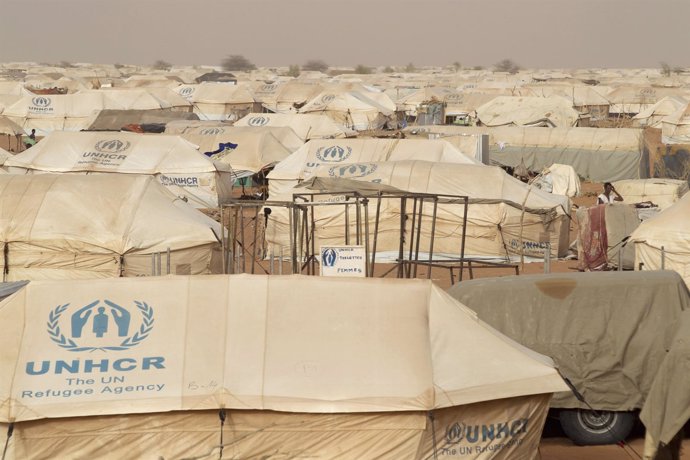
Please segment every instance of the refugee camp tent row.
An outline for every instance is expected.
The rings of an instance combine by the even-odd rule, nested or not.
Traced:
[[[387,124],[394,123],[396,107],[387,95],[383,93],[349,91],[345,92],[337,92],[326,90],[318,95],[302,107],[298,109],[298,113],[307,114],[313,113],[318,114],[324,114],[330,117],[336,122],[353,130],[358,131],[382,129]]]
[[[153,178],[134,175],[108,175],[92,176],[44,174],[26,176],[6,174],[0,176],[0,231],[5,256],[2,261],[3,280],[77,279],[152,275],[156,264],[158,273],[197,274],[217,273],[221,271],[220,246],[221,230],[219,224],[176,197]],[[153,256],[156,252],[161,257],[155,262]]]
[[[573,127],[577,125],[580,115],[577,111],[572,108],[572,104],[567,100],[557,96],[548,98],[499,96],[477,108],[477,117],[483,125],[493,127],[510,125],[515,126],[525,126],[536,127],[540,126],[551,127]]]
[[[133,90],[92,90],[73,94],[57,95],[41,95],[25,94],[19,100],[5,108],[3,114],[28,132],[35,128],[38,135],[44,136],[53,131],[78,131],[87,129],[101,110],[158,110],[162,109],[187,111],[192,107],[182,98],[173,99],[174,94],[170,94],[168,98],[173,100],[166,100],[162,92],[157,96],[147,90],[135,89]]]
[[[31,282],[0,303],[0,321],[7,329],[0,337],[3,353],[0,369],[0,431],[7,446],[6,460],[47,457],[152,458],[243,458],[273,456],[324,458],[434,458],[535,458],[551,395],[568,389],[549,358],[522,347],[477,319],[476,314],[428,281],[380,279],[355,280],[299,276],[220,275],[200,277],[156,277],[108,280]]]
[[[214,207],[230,196],[233,178],[230,168],[223,164],[214,162],[199,152],[196,146],[177,136],[115,132],[54,132],[30,149],[8,159],[6,163],[10,172],[21,174],[61,173],[66,174],[129,174],[153,176],[177,196],[182,197],[198,208]]]

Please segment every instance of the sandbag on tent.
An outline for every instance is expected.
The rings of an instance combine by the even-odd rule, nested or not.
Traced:
[[[567,388],[550,361],[508,339],[476,318],[475,314],[427,280],[340,279],[324,277],[239,275],[195,277],[156,277],[78,282],[33,282],[0,303],[0,321],[8,331],[0,336],[3,358],[0,362],[0,423],[13,423],[14,433],[8,441],[9,460],[43,456],[121,458],[125,456],[167,458],[219,456],[219,433],[224,433],[224,454],[247,459],[280,452],[289,457],[329,458],[352,453],[357,457],[379,457],[397,453],[396,458],[422,459],[441,454],[453,458],[535,458],[550,396]],[[226,419],[220,424],[219,408]]]
[[[122,132],[81,132],[77,133],[55,132],[30,149],[12,157],[6,163],[11,172],[32,174],[49,173],[73,173],[80,174],[103,173],[133,174],[154,176],[173,193],[188,200],[196,207],[214,207],[230,196],[232,184],[231,170],[224,165],[213,162],[198,151],[196,146],[178,136],[141,134]]]
[[[644,221],[631,235],[629,244],[633,243],[635,251],[635,268],[643,270],[657,270],[662,268],[674,270],[682,276],[686,283],[690,286],[690,218],[690,194],[686,193],[680,200],[657,215]]]
[[[404,192],[462,196],[468,196],[471,200],[468,207],[465,255],[504,258],[511,254],[520,255],[522,247],[526,255],[542,258],[550,242],[551,256],[556,257],[566,255],[568,244],[568,220],[569,198],[555,195],[528,186],[509,176],[500,168],[481,165],[453,163],[436,163],[428,161],[390,161],[341,164],[322,164],[312,171],[311,176],[340,178],[392,186]],[[459,258],[462,245],[464,206],[456,204],[439,204],[434,236],[434,255],[441,257]],[[410,209],[403,211],[399,199],[391,198],[382,201],[377,238],[377,261],[395,261],[399,256],[401,212],[410,213]],[[342,245],[347,223],[344,206],[315,207],[314,237],[318,244]],[[275,245],[274,253],[278,253],[281,246],[287,254],[290,240],[289,215],[285,209],[273,207],[267,225],[266,238],[269,245]],[[421,229],[421,248],[429,248],[432,235],[430,224]],[[271,200],[292,201],[292,193],[300,193],[300,189],[296,187],[282,195],[271,195]],[[424,208],[424,220],[430,223],[434,210],[431,205]],[[374,215],[369,213],[369,228],[375,228]],[[406,219],[406,232],[411,232],[412,219]],[[355,220],[350,218],[350,232],[354,234]]]
[[[251,113],[234,123],[234,126],[269,127],[289,127],[304,141],[312,139],[353,137],[356,133],[342,125],[338,124],[326,115],[314,114]]]
[[[153,178],[131,175],[76,176],[43,174],[32,176],[0,175],[0,233],[5,256],[0,264],[6,280],[71,279],[128,276],[144,276],[152,274],[153,255],[160,252],[160,272],[187,274],[204,274],[221,272],[219,237],[221,230],[219,224],[174,196]]]

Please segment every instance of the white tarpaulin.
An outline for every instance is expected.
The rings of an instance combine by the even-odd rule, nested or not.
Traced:
[[[226,459],[255,457],[272,445],[290,457],[333,458],[343,445],[368,457],[371,452],[401,452],[400,458],[426,458],[445,449],[450,458],[534,458],[550,394],[567,389],[548,358],[526,349],[479,321],[474,313],[429,281],[291,276],[221,275],[200,277],[157,277],[79,282],[33,282],[0,303],[0,322],[7,329],[0,337],[0,423],[15,422],[15,435],[10,441],[10,458],[36,458],[48,451],[55,457],[83,457],[108,440],[102,457],[124,456],[176,458],[182,454],[218,458],[219,408],[227,410]]]

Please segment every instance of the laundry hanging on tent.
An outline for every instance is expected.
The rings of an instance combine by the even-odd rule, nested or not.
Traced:
[[[239,144],[237,144],[230,142],[226,142],[228,143],[219,143],[219,147],[217,150],[210,152],[204,152],[204,155],[210,157],[214,155],[219,154],[225,151],[232,150],[233,150],[237,148]]]

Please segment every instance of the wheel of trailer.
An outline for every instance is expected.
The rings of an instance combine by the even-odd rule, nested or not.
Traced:
[[[577,445],[596,445],[613,444],[623,440],[630,434],[636,419],[635,412],[601,411],[574,409],[560,411],[559,419],[564,432]]]

